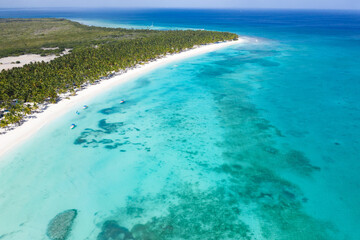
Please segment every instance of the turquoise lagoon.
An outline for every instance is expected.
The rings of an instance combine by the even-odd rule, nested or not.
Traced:
[[[120,226],[127,228],[136,239],[320,239],[359,239],[360,201],[359,153],[360,121],[360,16],[358,12],[274,11],[147,10],[143,11],[102,10],[107,13],[84,11],[18,11],[2,10],[0,17],[64,17],[103,24],[125,24],[133,26],[146,26],[152,23],[162,28],[200,28],[233,31],[250,37],[248,42],[167,65],[81,103],[66,114],[46,126],[27,141],[1,158],[0,167],[0,239],[47,239],[46,231],[49,221],[56,215],[70,208],[78,211],[69,239],[112,239],[101,232],[112,222],[114,237]],[[77,129],[69,130],[70,123],[77,123]],[[80,107],[85,103],[90,107],[84,110]],[[120,104],[120,99],[126,99],[126,104]]]

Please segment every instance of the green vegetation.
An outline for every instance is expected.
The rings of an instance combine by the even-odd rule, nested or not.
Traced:
[[[0,57],[26,53],[38,53],[42,54],[59,53],[66,48],[72,48],[71,53],[57,58],[49,63],[41,62],[28,64],[21,68],[16,68],[0,71],[0,118],[1,116],[0,127],[5,127],[10,124],[18,122],[27,114],[39,104],[48,101],[54,103],[58,101],[59,95],[68,91],[73,92],[87,82],[93,83],[101,77],[108,76],[113,72],[132,67],[140,63],[151,60],[168,53],[175,53],[199,45],[221,41],[237,39],[237,34],[225,32],[203,31],[170,31],[136,30],[90,27],[67,20],[59,19],[1,19],[0,24]],[[42,48],[58,48],[56,49],[46,50]]]
[[[111,28],[91,27],[67,20],[63,19],[0,19],[0,57],[4,57],[12,55],[19,55],[29,53],[33,53],[47,55],[61,52],[66,48],[70,48],[82,46],[88,46],[106,43],[122,39],[131,39],[149,36],[157,33],[157,31],[119,29]],[[45,50],[41,48],[58,48]]]

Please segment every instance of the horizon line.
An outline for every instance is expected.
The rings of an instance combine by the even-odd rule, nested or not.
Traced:
[[[215,8],[209,7],[211,8],[193,7],[123,7],[119,6],[115,7],[108,6],[104,7],[88,6],[84,7],[76,6],[67,6],[63,7],[55,6],[50,7],[0,7],[1,10],[10,10],[21,9],[25,10],[40,9],[81,9],[85,10],[90,9],[92,10],[97,9],[102,9],[107,10],[116,9],[121,10],[119,9],[144,10],[198,10],[252,10],[288,10],[311,11],[360,11],[360,8],[353,9],[345,8],[270,8],[272,7],[264,8],[232,8],[228,7],[224,8]]]

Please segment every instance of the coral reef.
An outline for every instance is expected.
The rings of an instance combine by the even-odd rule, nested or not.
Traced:
[[[71,209],[60,213],[57,215],[49,222],[46,233],[48,237],[52,240],[66,240],[71,232],[73,223],[77,215],[77,210],[75,209]]]
[[[134,240],[133,236],[132,235],[127,228],[119,226],[117,222],[112,220],[109,220],[105,222],[102,227],[102,232],[100,232],[97,238],[97,240]]]

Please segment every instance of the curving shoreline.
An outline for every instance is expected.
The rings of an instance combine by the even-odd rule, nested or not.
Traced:
[[[66,113],[68,109],[102,92],[111,88],[112,87],[138,77],[159,67],[170,63],[198,55],[214,51],[229,46],[245,42],[246,38],[239,38],[238,40],[201,46],[176,54],[166,56],[127,71],[122,74],[114,76],[107,80],[101,81],[100,84],[92,85],[84,90],[78,91],[76,95],[71,97],[68,99],[63,99],[55,104],[49,104],[45,110],[38,113],[32,114],[30,119],[28,118],[24,123],[12,130],[0,135],[0,157],[5,153],[31,136],[47,124],[57,118]]]

